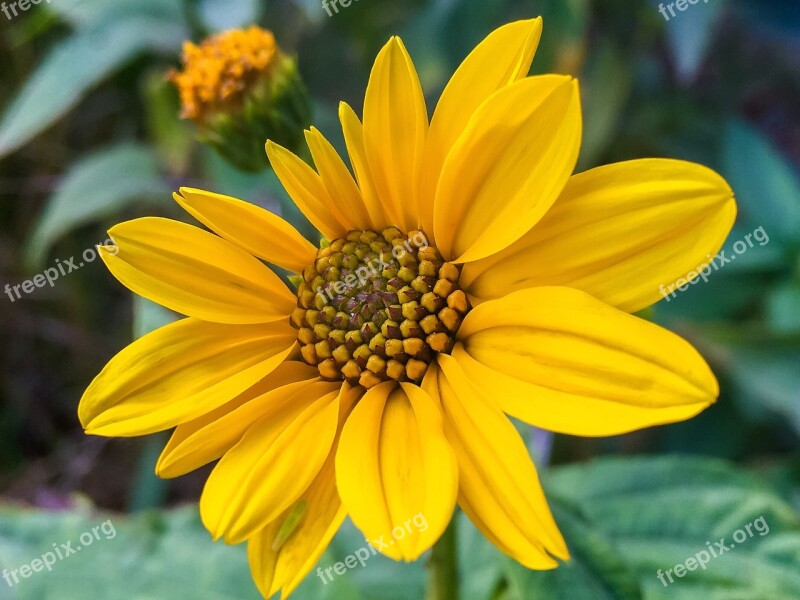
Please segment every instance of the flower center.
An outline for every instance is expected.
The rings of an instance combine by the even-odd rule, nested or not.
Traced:
[[[445,262],[436,248],[429,245],[423,231],[413,231],[404,236],[397,228],[391,227],[379,233],[374,231],[352,231],[319,250],[314,264],[305,270],[297,291],[297,307],[291,317],[291,323],[297,329],[302,357],[307,363],[318,367],[321,377],[330,380],[343,380],[369,388],[388,380],[420,382],[437,353],[450,353],[455,335],[470,306],[466,294],[458,286],[460,268],[453,263]]]

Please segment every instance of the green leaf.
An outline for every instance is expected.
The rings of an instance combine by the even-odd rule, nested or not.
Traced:
[[[78,498],[76,508],[58,512],[16,508],[0,502],[0,571],[18,569],[53,549],[53,545],[70,544],[74,550],[81,545],[80,536],[105,525],[89,545],[54,565],[51,572],[44,571],[22,580],[7,594],[5,582],[0,578],[0,598],[18,600],[81,600],[91,590],[90,597],[108,600],[170,600],[177,597],[198,600],[261,600],[252,580],[246,556],[246,545],[232,546],[213,542],[201,523],[195,506],[161,512],[145,511],[130,516],[98,512]],[[292,596],[292,600],[418,600],[424,593],[425,571],[422,560],[412,564],[399,563],[380,555],[372,555],[363,568],[359,565],[325,584],[317,575],[315,567]],[[327,569],[367,545],[363,537],[348,521],[342,528],[317,566]]]
[[[101,151],[83,158],[70,169],[60,187],[49,200],[24,249],[24,261],[29,269],[38,268],[44,261],[50,247],[67,232],[82,224],[114,213],[134,200],[147,200],[169,196],[169,188],[159,174],[157,160],[148,147],[132,144],[121,144]]]
[[[315,568],[291,596],[291,600],[372,600],[373,597],[363,595],[347,574],[338,578],[332,582],[323,583],[316,573]],[[321,566],[329,567],[342,559],[334,559],[330,553],[326,553],[320,562]],[[409,596],[408,600],[413,600]]]
[[[779,415],[795,428],[800,434],[800,373],[797,368],[800,363],[800,343],[780,343],[766,338],[760,343],[753,343],[745,345],[732,345],[727,348],[729,364],[728,373],[739,393],[735,396],[745,409],[750,405],[755,405],[754,410],[766,408]]]
[[[800,283],[787,283],[770,291],[767,300],[767,322],[770,328],[777,333],[794,334],[800,333]]]
[[[455,516],[458,520],[457,538],[458,542],[458,565],[460,576],[460,590],[463,598],[471,600],[494,600],[496,591],[500,585],[508,559],[496,549],[470,521],[463,512],[458,511]]]
[[[139,15],[152,15],[174,23],[184,23],[184,5],[182,0],[58,0],[49,4],[49,8],[75,27],[85,29],[110,20],[120,20]]]
[[[769,234],[796,243],[800,243],[800,183],[791,166],[762,134],[749,125],[741,121],[732,121],[727,128],[724,138],[724,174],[731,185],[744,212],[754,221],[763,226]]]
[[[800,512],[800,459],[795,457],[778,463],[768,467],[764,474],[767,476],[771,484],[775,486],[790,503]]]
[[[800,597],[800,517],[779,494],[754,477],[724,462],[702,458],[669,457],[600,460],[584,465],[554,469],[545,483],[550,496],[567,500],[585,519],[592,531],[608,540],[624,563],[637,574],[646,599],[667,598],[694,599],[698,598],[788,600]],[[657,576],[659,569],[664,572],[698,555],[723,538],[728,551],[708,559],[704,570],[697,566],[664,586]],[[575,546],[573,538],[572,548],[592,552],[592,543]],[[574,523],[564,520],[565,533],[569,536]]]
[[[23,145],[74,107],[87,92],[110,74],[147,49],[175,52],[184,38],[186,30],[180,25],[155,16],[135,16],[110,22],[107,27],[98,27],[80,32],[53,48],[7,108],[0,122],[0,158]]]
[[[635,574],[626,564],[615,547],[573,508],[551,497],[551,508],[570,550],[571,558],[556,569],[548,571],[532,571],[509,559],[507,569],[510,586],[509,600],[548,600],[557,598],[567,600],[641,600],[642,596],[639,583]]]
[[[707,284],[701,280],[684,292],[676,291],[674,297],[670,294],[655,306],[655,320],[663,324],[672,324],[689,319],[694,321],[732,318],[761,300],[770,287],[772,278],[768,272],[760,273],[741,272],[732,270],[721,271],[709,277]]]
[[[70,544],[77,552],[55,563],[50,572],[33,573],[8,590],[5,581],[0,581],[0,597],[21,600],[100,598],[107,600],[129,600],[133,598],[165,600],[177,597],[201,600],[257,600],[261,598],[250,577],[244,546],[232,547],[213,542],[201,524],[195,507],[163,513],[142,513],[132,517],[94,512],[87,507],[61,512],[41,512],[0,505],[0,569],[17,569],[53,550],[53,545]],[[81,535],[92,537],[92,544],[81,544]],[[96,528],[97,537],[91,532]]]
[[[380,554],[371,555],[363,567],[359,564],[325,586],[315,575],[313,570],[304,584],[316,589],[317,593],[327,588],[338,589],[353,585],[361,596],[353,595],[346,598],[370,600],[416,600],[424,596],[426,574],[423,560],[410,563],[397,562]],[[359,530],[354,527],[351,521],[347,520],[333,541],[326,556],[319,562],[319,567],[326,568],[363,548],[367,548],[367,543]]]

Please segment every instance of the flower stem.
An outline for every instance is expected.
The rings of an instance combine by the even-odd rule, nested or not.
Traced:
[[[433,547],[428,567],[430,574],[426,600],[459,600],[459,582],[457,560],[457,532],[456,513],[443,535]]]

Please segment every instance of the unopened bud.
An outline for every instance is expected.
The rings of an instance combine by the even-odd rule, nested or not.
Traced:
[[[197,124],[201,141],[210,145],[237,167],[249,171],[259,171],[270,167],[264,151],[264,144],[269,139],[290,149],[298,150],[303,140],[302,131],[311,122],[311,109],[307,91],[298,72],[296,60],[281,51],[270,31],[254,26],[244,30],[232,30],[209,37],[198,45],[186,41],[183,52],[183,71],[173,71],[169,76],[180,92],[183,117],[191,119]]]

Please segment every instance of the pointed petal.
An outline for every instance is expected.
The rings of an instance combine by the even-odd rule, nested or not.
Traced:
[[[276,215],[258,206],[227,196],[197,189],[184,187],[173,197],[185,210],[218,235],[250,253],[266,261],[299,274],[312,263],[316,256],[316,249],[292,225]]]
[[[163,327],[133,342],[114,357],[88,387],[79,404],[79,417],[88,434],[108,436],[137,436],[167,429],[199,417],[225,404],[266,376],[281,364],[295,346],[296,332],[286,323],[263,325],[236,326],[208,323],[189,318]]]
[[[200,509],[203,522],[215,540],[223,536],[228,544],[240,543],[277,518],[295,502],[317,476],[331,449],[337,429],[339,408],[338,391],[326,394],[305,407],[298,413],[296,404],[289,403],[280,411],[257,422],[247,431],[240,442],[221,459],[208,479],[200,501]]]
[[[676,335],[656,325],[613,308],[580,291],[564,288],[533,288],[512,293],[503,298],[482,303],[468,314],[458,333],[464,349],[456,348],[452,357],[473,375],[473,382],[483,393],[496,399],[505,412],[528,423],[550,430],[577,435],[596,436],[616,435],[649,426],[686,419],[700,412],[714,402],[718,394],[717,382],[705,361],[691,345]]]
[[[458,483],[455,458],[443,435],[440,409],[428,395],[416,385],[388,382],[369,389],[356,407],[345,425],[336,460],[337,485],[344,504],[353,521],[380,551],[395,559],[415,560],[439,538],[449,523],[455,505]],[[427,523],[425,531],[410,529],[408,524],[416,515],[423,515]]]
[[[534,466],[519,433],[494,402],[477,391],[452,357],[439,354],[438,367],[427,375],[422,387],[439,394],[443,409],[446,437],[456,452],[459,468],[459,503],[476,526],[505,552],[524,565],[533,569],[549,569],[558,565],[552,556],[568,559],[566,546],[551,514]]]
[[[316,228],[330,240],[340,238],[350,229],[344,217],[339,211],[324,185],[320,176],[307,164],[297,156],[285,148],[269,140],[266,145],[266,149],[271,165],[282,184],[291,198],[301,211]]]
[[[113,275],[131,291],[182,314],[211,322],[234,324],[266,323],[289,317],[297,300],[276,274],[250,254],[217,236],[196,227],[168,219],[147,217],[122,223],[110,229],[109,234],[117,246],[100,248],[100,256]]]
[[[680,278],[694,279],[722,246],[736,218],[736,206],[731,189],[722,177],[703,166],[683,161],[660,159],[647,159],[608,165],[572,177],[551,210],[522,238],[507,249],[486,259],[465,265],[461,282],[473,297],[484,299],[496,298],[520,289],[543,286],[562,286],[580,289],[609,304],[627,312],[636,312],[656,302],[668,293],[666,287]]]
[[[263,596],[268,599],[280,590],[283,598],[288,597],[323,555],[330,542],[344,521],[346,514],[336,491],[334,465],[334,457],[332,453],[317,477],[297,503],[303,503],[301,521],[289,540],[277,548],[275,543],[284,524],[291,514],[291,509],[248,541],[248,557],[254,579]]]
[[[156,466],[156,474],[163,478],[174,478],[185,474],[218,459],[239,442],[246,431],[254,422],[282,410],[287,403],[303,404],[302,399],[313,399],[338,388],[335,382],[320,383],[318,369],[297,361],[285,361],[265,378],[223,406],[196,419],[178,426],[161,455]],[[298,403],[298,394],[303,396]]]
[[[500,251],[524,235],[549,209],[562,191],[571,174],[578,156],[581,136],[581,110],[577,82],[566,76],[547,75],[527,78],[509,85],[494,94],[477,109],[445,161],[436,192],[434,219],[436,245],[445,257],[460,262],[474,261]]]
[[[336,462],[337,487],[348,514],[369,539],[385,538],[393,527],[384,496],[379,460],[379,454],[381,430],[380,423],[384,409],[390,395],[396,387],[394,383],[386,382],[369,389],[346,423],[337,453]],[[386,554],[396,560],[401,560],[402,556],[399,546],[387,549]]]
[[[495,92],[527,75],[542,33],[542,18],[513,22],[498,28],[486,37],[463,61],[443,91],[433,116],[427,140],[422,183],[421,221],[425,232],[433,233],[433,208],[436,189],[444,162],[459,135],[463,132],[469,120],[481,104]]]
[[[424,97],[415,67],[400,38],[393,37],[378,54],[370,76],[365,97],[363,129],[365,146],[370,168],[378,194],[392,223],[404,231],[416,229],[418,222],[417,214],[419,188],[428,120]]]
[[[363,127],[359,119],[351,107],[342,101],[339,106],[339,116],[342,126],[343,133],[352,168],[355,174],[367,210],[370,218],[371,228],[378,231],[385,229],[389,224],[389,219],[385,214],[376,190],[370,169],[364,144]]]
[[[275,581],[275,570],[279,554],[272,549],[273,542],[277,537],[282,525],[281,520],[277,518],[248,540],[248,561],[253,580],[262,596],[267,599],[273,596],[272,588]]]
[[[349,229],[367,229],[371,226],[368,213],[360,192],[351,174],[333,146],[316,128],[312,127],[305,135],[310,150],[321,179],[334,203],[345,219]]]
[[[285,532],[297,521],[286,523],[294,517],[291,508],[276,521],[281,524],[277,536],[262,538],[258,541],[260,548],[251,549],[269,564],[268,554],[277,554],[272,582],[263,581],[263,587],[269,590],[268,597],[280,590],[282,599],[289,596],[318,561],[346,516],[336,487],[335,476],[335,457],[341,430],[354,405],[364,393],[363,387],[343,384],[340,396],[339,429],[330,453],[319,474],[299,500],[294,509],[302,512],[299,522],[284,541]]]

